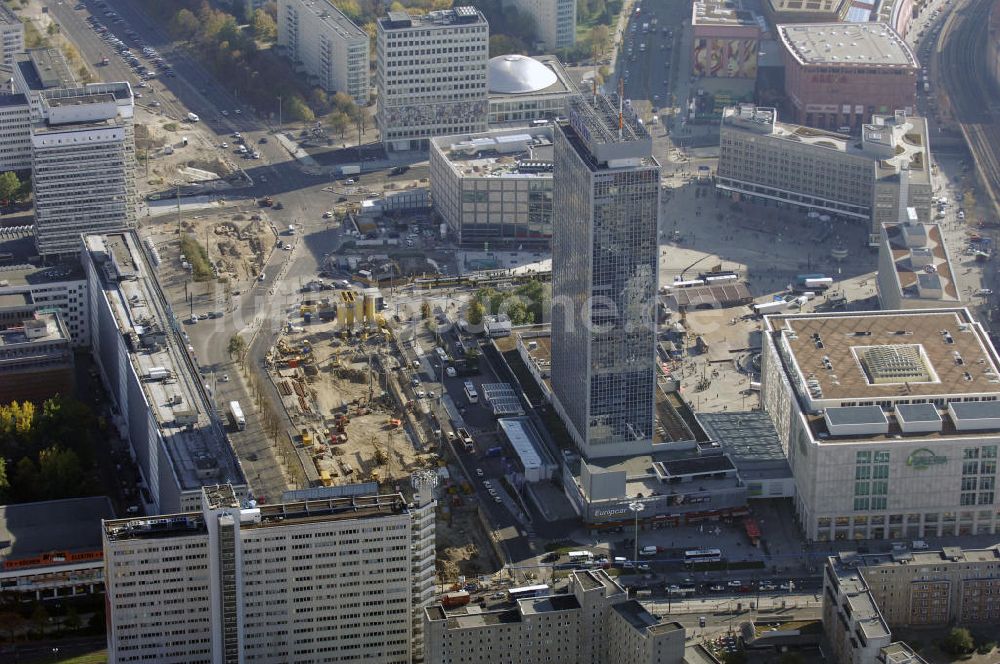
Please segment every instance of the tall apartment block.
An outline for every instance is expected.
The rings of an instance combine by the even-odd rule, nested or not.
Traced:
[[[569,102],[569,120],[558,123],[554,138],[553,237],[552,381],[556,405],[585,458],[644,453],[652,450],[656,380],[655,307],[658,279],[658,253],[657,236],[660,193],[660,167],[651,154],[652,139],[633,112],[616,97],[580,96]]]
[[[426,148],[429,138],[436,136],[486,131],[489,109],[487,74],[489,43],[489,27],[484,15],[473,7],[461,6],[446,10],[433,11],[423,16],[411,16],[404,12],[392,11],[377,21],[377,74],[378,107],[376,118],[382,141],[389,150],[399,151]]]
[[[413,655],[414,607],[417,570],[430,569],[426,595],[433,594],[434,547],[433,504],[429,493],[418,491],[416,503],[408,505],[401,494],[336,497],[257,506],[240,500],[230,485],[204,487],[199,510],[148,518],[105,521],[103,529],[108,611],[109,663],[148,661],[183,664],[346,662],[409,664]],[[432,517],[428,528],[423,517],[429,511]]]
[[[542,51],[551,51],[573,46],[576,40],[576,26],[577,4],[574,0],[512,0],[511,5],[521,12],[527,14],[534,20],[538,45]]]
[[[7,5],[3,3],[0,7],[0,45],[2,45],[2,64],[9,67],[13,64],[15,54],[24,51],[24,25],[20,19]]]
[[[149,262],[135,231],[83,237],[82,256],[89,298],[92,352],[109,393],[117,408],[112,422],[121,437],[130,443],[132,454],[142,476],[139,492],[147,514],[183,512],[198,508],[202,486],[226,483],[234,485],[242,493],[246,492],[245,480],[196,366],[190,358],[155,276],[156,266]]]
[[[568,593],[509,601],[493,602],[470,611],[466,607],[449,611],[439,604],[425,610],[426,664],[450,664],[456,662],[502,662],[506,664],[533,664],[540,661],[555,664],[681,664],[684,660],[685,629],[680,623],[661,620],[648,612],[636,600],[629,600],[625,589],[602,570],[570,572]]]
[[[932,188],[929,136],[926,120],[899,111],[887,116],[874,116],[871,122],[861,127],[859,138],[831,131],[780,122],[774,109],[742,105],[724,109],[721,128],[717,187],[737,199],[776,207],[810,211],[870,223],[869,243],[873,248],[879,245],[882,224],[897,222],[905,217],[907,207],[915,208],[918,222],[929,222]]]
[[[317,85],[328,93],[344,92],[352,97],[358,105],[367,105],[370,94],[369,71],[369,36],[328,0],[278,0],[278,44],[295,66],[307,75],[311,84]]]
[[[0,172],[27,170],[31,168],[31,151],[30,132],[31,126],[30,109],[27,97],[22,93],[0,94]]]
[[[31,136],[36,240],[39,256],[50,257],[79,252],[81,235],[116,231],[135,228],[137,208],[133,122],[134,103],[128,83],[113,83],[47,91],[42,100],[44,119],[33,126]]]

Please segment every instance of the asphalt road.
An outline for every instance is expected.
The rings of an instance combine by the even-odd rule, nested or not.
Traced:
[[[667,105],[669,101],[672,57],[679,41],[680,28],[676,19],[676,8],[664,2],[647,2],[642,5],[641,12],[630,16],[618,61],[618,74],[624,81],[625,98],[648,101],[655,107]],[[649,24],[648,32],[643,30],[643,24]],[[658,24],[651,24],[655,18]]]

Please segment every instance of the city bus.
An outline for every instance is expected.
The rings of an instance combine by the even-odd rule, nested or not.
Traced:
[[[470,381],[466,381],[464,384],[464,392],[467,399],[469,403],[473,404],[478,403],[478,394],[474,386],[474,384]]]
[[[686,565],[720,562],[722,561],[722,552],[718,549],[701,549],[686,551],[684,555],[684,561]]]

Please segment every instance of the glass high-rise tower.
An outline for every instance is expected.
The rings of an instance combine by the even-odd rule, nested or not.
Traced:
[[[655,324],[658,265],[657,233],[660,190],[660,166],[652,156],[652,138],[627,106],[614,96],[580,96],[570,101],[567,121],[560,122],[554,136],[552,357],[551,381],[560,409],[581,452],[589,458],[650,452],[653,440],[656,379]]]

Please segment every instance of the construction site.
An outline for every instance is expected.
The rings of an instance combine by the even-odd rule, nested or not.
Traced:
[[[464,480],[456,481],[439,448],[438,423],[425,399],[409,399],[401,381],[406,381],[395,336],[379,312],[381,297],[376,287],[362,291],[338,290],[312,284],[305,286],[297,317],[288,323],[266,358],[267,369],[295,428],[287,433],[301,460],[309,485],[334,486],[374,480],[390,491],[407,484],[411,475],[419,469],[432,469],[437,474],[442,491],[438,527],[438,573],[442,582],[494,572],[500,566],[480,517],[472,487]]]

